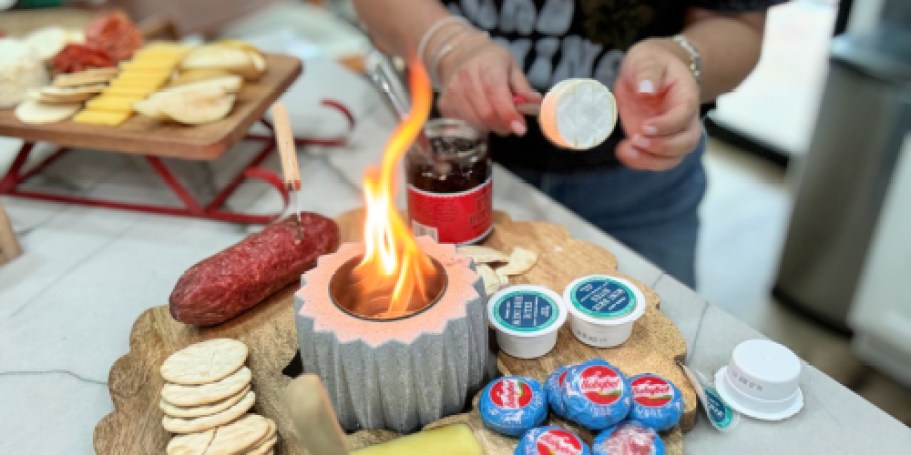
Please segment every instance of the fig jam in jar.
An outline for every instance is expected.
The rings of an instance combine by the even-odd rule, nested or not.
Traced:
[[[406,156],[405,163],[407,179],[407,201],[412,230],[416,236],[427,235],[442,243],[451,243],[460,245],[476,243],[486,238],[493,229],[492,193],[492,164],[487,148],[486,136],[463,121],[443,118],[428,121],[424,130],[426,138],[419,138]]]

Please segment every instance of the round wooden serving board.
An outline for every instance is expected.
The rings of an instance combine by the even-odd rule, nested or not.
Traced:
[[[282,392],[291,379],[282,372],[292,362],[298,349],[291,296],[299,286],[289,286],[243,315],[216,327],[198,328],[172,320],[166,305],[152,308],[143,313],[133,325],[130,340],[130,352],[116,361],[110,371],[108,384],[115,409],[97,424],[94,433],[94,446],[97,454],[162,454],[171,436],[161,425],[163,414],[158,406],[163,380],[159,374],[159,367],[168,355],[192,343],[210,338],[229,337],[243,341],[250,348],[247,364],[253,373],[253,389],[256,393],[255,412],[271,418],[277,423],[279,435],[276,454],[306,454],[305,450],[295,442],[295,433],[284,406]],[[669,319],[658,310],[659,296],[644,284],[617,271],[615,256],[597,246],[571,238],[564,228],[544,222],[514,222],[504,213],[496,213],[494,232],[483,244],[507,252],[517,245],[535,251],[541,256],[536,266],[526,274],[512,279],[513,284],[530,283],[545,285],[559,293],[573,278],[592,273],[610,273],[630,279],[643,289],[650,304],[646,313],[635,325],[632,338],[618,348],[598,349],[582,344],[572,334],[567,324],[560,332],[556,348],[546,356],[532,360],[517,359],[501,353],[497,359],[501,373],[531,376],[542,381],[558,366],[601,357],[615,364],[628,375],[651,371],[668,378],[682,390],[686,407],[679,426],[664,434],[668,454],[683,455],[683,431],[689,430],[695,423],[697,404],[695,393],[675,362],[684,360],[686,351],[684,338]],[[477,410],[435,421],[429,427],[455,423],[467,423],[490,455],[512,455],[516,439],[499,435],[484,428]],[[343,241],[359,241],[362,235],[362,212],[350,212],[337,218]],[[382,430],[364,430],[347,436],[353,449],[397,437],[395,433]],[[575,429],[590,443],[592,434],[551,417],[552,422]]]

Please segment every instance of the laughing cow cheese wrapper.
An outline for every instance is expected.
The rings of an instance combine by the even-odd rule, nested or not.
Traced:
[[[636,422],[628,421],[605,430],[594,439],[592,449],[593,455],[623,455],[630,454],[653,455],[665,455],[665,446],[663,441],[655,431]]]
[[[554,426],[543,427],[535,428],[527,432],[520,440],[514,452],[515,455],[538,455],[542,454],[555,455],[590,455],[591,451],[581,438],[570,431],[560,427]]]
[[[576,366],[570,367],[563,385],[564,397],[564,404],[566,408],[567,417],[579,424],[593,430],[602,430],[614,425],[624,419],[630,411],[632,400],[631,388],[627,379],[620,370],[604,360],[595,359]]]
[[[479,401],[479,411],[483,421],[487,427],[502,434],[513,436],[519,436],[526,431],[542,424],[547,415],[547,404],[544,390],[540,383],[532,378],[517,376],[505,376],[489,383],[482,392]]]
[[[677,424],[684,410],[684,404],[680,390],[670,381],[658,375],[647,373],[629,378],[633,396],[633,401],[629,419],[636,421],[659,432],[667,430]]]

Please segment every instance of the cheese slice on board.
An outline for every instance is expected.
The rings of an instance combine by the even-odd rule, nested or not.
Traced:
[[[73,121],[77,123],[116,126],[122,123],[133,114],[130,112],[99,111],[86,109],[80,112],[73,117]]]
[[[471,429],[465,424],[454,424],[418,432],[382,443],[353,451],[350,455],[423,455],[427,454],[442,455],[484,455],[484,451],[475,437]]]
[[[567,149],[582,150],[590,149],[604,142],[614,129],[617,119],[617,109],[614,97],[610,90],[598,81],[593,79],[572,78],[562,81],[553,87],[544,97],[538,118],[539,123],[546,137],[556,145]]]
[[[131,112],[132,108],[132,104],[144,98],[141,96],[119,96],[104,94],[89,100],[86,104],[86,108],[90,110],[97,111]]]

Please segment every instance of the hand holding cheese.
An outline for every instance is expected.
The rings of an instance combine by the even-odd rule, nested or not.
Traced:
[[[677,166],[688,153],[695,149],[703,132],[699,116],[699,88],[688,66],[688,55],[681,55],[682,49],[676,43],[653,39],[639,42],[628,51],[622,63],[620,73],[614,87],[621,124],[627,138],[616,147],[617,158],[626,166],[637,169],[666,170]]]

